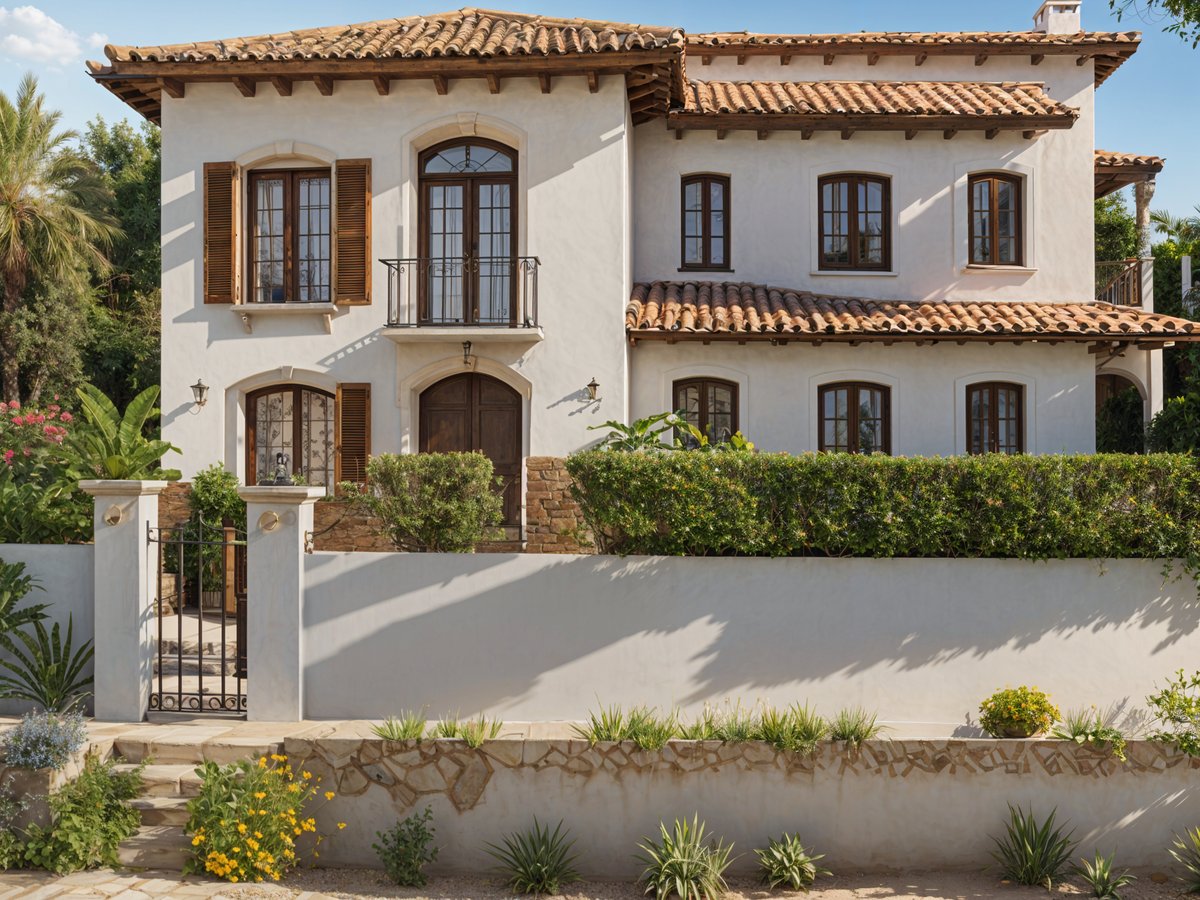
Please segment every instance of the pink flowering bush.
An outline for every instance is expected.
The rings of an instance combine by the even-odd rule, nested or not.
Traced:
[[[75,423],[73,414],[61,406],[56,395],[53,402],[43,407],[23,406],[18,402],[0,402],[0,543],[55,543],[85,541],[89,536],[91,521],[89,499],[77,490],[71,474],[75,457],[67,443]]]

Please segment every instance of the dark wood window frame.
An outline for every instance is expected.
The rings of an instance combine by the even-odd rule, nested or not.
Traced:
[[[817,253],[818,269],[828,271],[892,271],[892,231],[891,177],[862,173],[837,173],[821,176],[818,180],[818,196]],[[882,263],[864,263],[859,260],[858,201],[858,186],[866,183],[880,184],[882,191],[883,210]],[[830,262],[824,258],[825,224],[825,211],[824,189],[827,185],[848,183],[848,229],[847,236],[850,260],[846,263]]]
[[[299,474],[299,464],[300,454],[294,451],[302,445],[302,416],[294,413],[301,408],[301,396],[303,392],[311,392],[324,396],[333,403],[333,424],[334,432],[330,435],[333,457],[330,461],[330,469],[336,473],[337,469],[336,427],[337,419],[337,397],[334,393],[306,384],[285,383],[272,385],[255,390],[246,394],[244,419],[246,430],[246,484],[252,485],[257,483],[256,449],[257,425],[257,400],[263,395],[293,391],[292,447],[293,451],[290,463],[292,474]]]
[[[968,260],[970,265],[1023,267],[1025,258],[1024,245],[1024,179],[1019,175],[1003,172],[980,172],[971,174],[968,179]],[[1015,201],[1013,216],[1015,228],[1013,237],[1016,249],[1015,259],[1007,262],[999,261],[998,220],[997,197],[998,187],[1002,182],[1012,186]],[[988,228],[991,237],[988,259],[977,259],[975,252],[977,235],[975,229],[976,218],[975,191],[977,184],[987,181],[989,188]]]
[[[299,247],[299,231],[298,226],[300,181],[306,177],[323,177],[329,179],[330,189],[329,212],[330,222],[329,251],[330,281],[328,287],[328,297],[322,301],[302,301],[307,302],[333,302],[333,255],[334,251],[333,222],[337,209],[331,168],[295,168],[256,170],[249,172],[247,178],[247,215],[245,267],[246,277],[246,302],[264,302],[255,300],[255,267],[256,261],[255,236],[257,216],[257,183],[263,180],[284,179],[284,303],[299,303],[298,265]]]
[[[891,456],[892,443],[891,387],[885,384],[862,381],[844,381],[823,384],[818,387],[818,449],[822,451],[859,453],[859,411],[858,394],[861,389],[878,390],[882,396],[881,412],[882,426],[882,446],[879,451]],[[825,425],[826,421],[824,400],[827,392],[848,388],[850,396],[847,406],[847,438],[849,446],[847,451],[828,447],[825,440]]]
[[[1025,386],[1017,382],[985,381],[967,385],[965,390],[966,448],[969,455],[999,451],[998,437],[999,433],[998,394],[1000,390],[1011,390],[1015,392],[1017,401],[1017,414],[1015,418],[1017,426],[1017,453],[1025,453]],[[990,395],[988,407],[988,430],[989,438],[987,447],[974,446],[972,438],[972,393],[986,390]]]
[[[428,224],[430,216],[429,187],[434,186],[458,185],[463,187],[463,214],[470,222],[470,237],[475,242],[471,247],[464,242],[464,271],[470,268],[469,260],[478,254],[479,223],[478,206],[473,188],[474,182],[507,183],[510,187],[510,255],[513,261],[509,292],[509,324],[516,326],[518,309],[518,257],[517,228],[519,217],[519,157],[517,149],[501,142],[477,137],[464,137],[441,142],[421,152],[418,159],[418,191],[419,195],[418,230],[418,257],[424,261],[430,258]],[[465,145],[490,147],[503,153],[511,160],[511,173],[424,173],[430,159],[446,149]],[[464,325],[477,324],[478,268],[476,264],[475,281],[468,283],[465,274],[463,299]],[[429,320],[426,272],[423,268],[418,277],[418,320],[424,322]]]
[[[709,434],[710,412],[708,408],[707,387],[714,386],[730,390],[731,399],[731,436],[740,430],[740,392],[738,383],[724,379],[699,376],[676,380],[672,384],[672,397],[673,409],[677,412],[682,410],[681,392],[692,386],[699,389],[700,403],[698,412],[699,418],[697,426],[703,434]]]
[[[711,173],[696,173],[683,176],[680,183],[680,245],[681,253],[679,270],[684,271],[733,271],[731,259],[731,176]],[[686,223],[687,211],[686,202],[687,188],[694,183],[701,186],[702,207],[701,214],[702,223],[700,235],[691,235],[701,239],[702,255],[701,262],[688,262],[686,248],[688,237]],[[724,233],[721,242],[723,263],[714,263],[712,250],[713,240],[711,220],[711,191],[714,184],[722,188],[725,219]]]

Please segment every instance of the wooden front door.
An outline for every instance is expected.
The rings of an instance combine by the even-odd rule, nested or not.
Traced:
[[[476,372],[448,377],[426,389],[420,396],[419,452],[450,452],[481,451],[492,461],[495,473],[502,481],[498,489],[503,495],[503,526],[512,527],[520,525],[521,497],[521,397],[517,392],[497,379]]]

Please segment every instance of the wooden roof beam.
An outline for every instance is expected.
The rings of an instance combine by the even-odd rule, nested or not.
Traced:
[[[256,96],[256,81],[249,77],[240,76],[234,78],[233,82],[238,91],[242,94],[243,97],[252,98]]]
[[[747,57],[747,54],[738,54],[736,57],[736,64],[740,66],[745,65]]]
[[[314,83],[321,95],[326,96],[332,96],[334,89],[334,85],[332,77],[328,75],[313,75]]]
[[[925,51],[917,53],[914,60],[915,65],[919,67],[923,65],[929,57],[929,53]]]
[[[998,136],[999,132],[999,128],[992,128],[985,131],[985,136],[987,140],[994,140]]]
[[[989,54],[985,52],[975,54],[974,65],[977,67],[983,66],[989,58]]]
[[[538,77],[541,94],[550,94],[552,90],[552,76],[548,73],[539,73]]]
[[[501,90],[501,80],[499,76],[494,73],[487,73],[485,76],[490,93],[497,96]]]
[[[372,80],[379,96],[388,96],[390,92],[390,79],[382,75],[375,75]]]
[[[1030,64],[1034,66],[1039,66],[1043,62],[1045,58],[1045,54],[1041,53],[1036,53],[1031,55],[1030,60]]]
[[[186,85],[182,80],[174,78],[158,78],[157,82],[163,92],[174,99],[183,99],[186,92]]]
[[[759,129],[757,132],[757,140],[764,141],[768,139],[770,131],[766,129]]]
[[[593,69],[587,71],[587,80],[589,92],[594,94],[599,92],[599,73]]]
[[[288,97],[292,95],[293,91],[293,83],[291,78],[277,75],[271,77],[270,81],[276,90],[279,96]]]
[[[781,54],[779,58],[781,66],[787,66],[791,64],[792,54]]]
[[[826,66],[833,66],[835,58],[835,54],[829,53],[823,54],[823,64]]]
[[[868,53],[868,57],[867,61],[869,66],[876,66],[880,59],[880,54],[877,52]]]
[[[433,80],[437,94],[442,95],[446,95],[448,92],[448,88],[449,84],[447,76],[439,74],[433,75]]]

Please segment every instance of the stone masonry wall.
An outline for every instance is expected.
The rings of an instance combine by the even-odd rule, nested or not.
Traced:
[[[594,553],[595,549],[586,531],[581,509],[571,494],[571,478],[566,469],[564,459],[553,457],[529,457],[526,464],[527,480],[526,505],[526,553]]]

